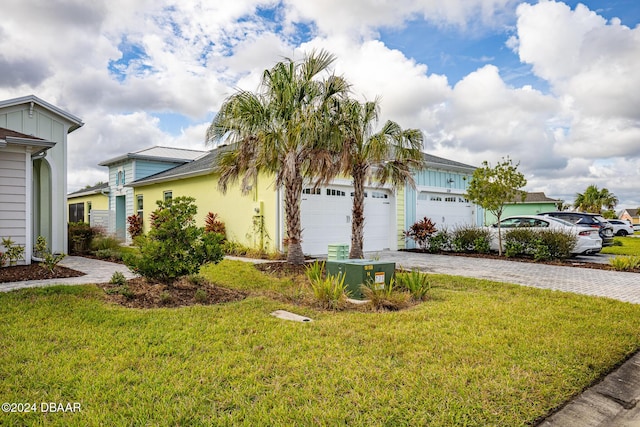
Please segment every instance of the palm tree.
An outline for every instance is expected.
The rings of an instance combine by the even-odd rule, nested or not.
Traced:
[[[589,185],[584,193],[577,193],[574,203],[574,207],[578,209],[586,212],[601,213],[603,206],[610,210],[614,209],[618,202],[618,198],[606,188],[599,190],[596,185]]]
[[[246,193],[261,171],[275,174],[276,187],[284,189],[284,202],[286,233],[285,240],[288,246],[287,262],[294,264],[304,264],[301,242],[300,198],[305,177],[313,177],[317,182],[328,181],[331,177],[333,165],[330,153],[323,147],[329,142],[333,123],[328,112],[333,99],[343,96],[348,92],[347,81],[332,74],[321,80],[320,74],[327,72],[336,58],[325,51],[309,53],[301,63],[288,59],[278,63],[271,69],[264,72],[258,93],[240,91],[226,99],[207,131],[206,143],[215,143],[224,139],[232,144],[232,149],[221,155],[215,170],[220,174],[219,187],[225,193],[229,184],[242,177],[241,187]]]
[[[415,183],[411,173],[413,168],[422,166],[423,162],[422,152],[423,134],[417,129],[403,130],[396,122],[387,121],[379,132],[373,132],[379,116],[379,100],[362,103],[348,98],[342,104],[338,105],[341,137],[338,149],[339,162],[337,163],[339,172],[352,177],[354,189],[352,213],[352,229],[350,258],[363,258],[364,201],[365,195],[364,187],[367,180],[372,181],[381,186],[389,182],[394,186],[409,184],[415,188]]]

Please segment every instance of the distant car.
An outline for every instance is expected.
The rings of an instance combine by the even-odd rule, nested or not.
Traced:
[[[597,229],[587,226],[578,225],[561,219],[548,216],[536,215],[522,215],[518,216],[511,216],[500,221],[500,228],[506,230],[513,228],[525,227],[533,229],[553,229],[567,231],[576,235],[576,244],[572,252],[574,254],[594,254],[600,252],[602,248],[602,242]],[[492,250],[498,250],[497,228],[497,224],[493,224],[490,229],[495,236],[492,237],[490,246]]]
[[[540,215],[558,218],[579,225],[583,225],[598,229],[599,230],[599,234],[602,240],[603,247],[612,246],[614,239],[613,226],[607,222],[607,220],[599,214],[576,212],[560,211],[558,212],[550,212],[540,213]]]
[[[606,220],[613,226],[613,231],[614,235],[623,237],[629,235],[634,235],[634,228],[632,224],[627,221],[615,219],[610,219]]]

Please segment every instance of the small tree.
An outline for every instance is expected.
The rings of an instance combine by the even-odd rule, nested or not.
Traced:
[[[198,211],[193,197],[178,197],[168,201],[157,201],[158,208],[155,212],[153,224],[148,234],[139,236],[135,241],[141,250],[139,255],[125,254],[123,261],[132,271],[149,279],[170,283],[182,276],[196,274],[201,266],[208,262],[218,263],[223,257],[221,243],[222,235],[214,233],[205,233],[204,228],[195,226],[195,216]]]
[[[514,165],[511,159],[507,157],[493,167],[486,161],[483,162],[481,167],[475,170],[467,191],[466,197],[474,203],[494,214],[497,218],[498,230],[498,246],[499,254],[502,255],[502,240],[501,236],[500,223],[505,204],[519,199],[522,203],[526,197],[526,193],[519,190],[528,183],[523,174],[517,170],[519,163]]]

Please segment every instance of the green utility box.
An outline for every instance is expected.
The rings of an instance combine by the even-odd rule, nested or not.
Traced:
[[[395,263],[369,260],[355,259],[333,261],[329,259],[326,263],[326,270],[328,275],[337,275],[341,273],[345,275],[345,283],[348,289],[351,293],[351,297],[357,299],[364,299],[359,286],[366,283],[373,283],[378,286],[389,285],[395,273]]]
[[[327,260],[347,260],[349,256],[349,244],[332,244],[328,246],[328,253]]]

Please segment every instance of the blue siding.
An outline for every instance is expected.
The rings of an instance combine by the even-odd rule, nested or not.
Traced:
[[[136,180],[144,178],[155,174],[172,168],[183,163],[173,163],[152,161],[140,160],[135,160],[135,178]]]

